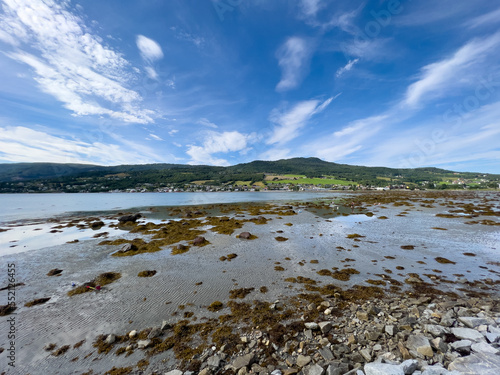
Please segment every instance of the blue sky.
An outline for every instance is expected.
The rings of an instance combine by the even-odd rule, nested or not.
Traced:
[[[93,163],[107,165],[163,162],[189,164],[232,165],[257,159],[270,160],[301,156],[348,164],[413,168],[431,166],[455,170],[500,173],[500,4],[483,0],[402,1],[262,0],[188,0],[108,1],[0,0],[0,162],[30,162]]]

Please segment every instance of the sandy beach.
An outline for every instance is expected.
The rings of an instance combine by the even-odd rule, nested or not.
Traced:
[[[264,302],[273,323],[327,319],[310,313],[309,306],[321,296],[339,315],[370,300],[428,297],[438,301],[478,298],[491,302],[497,298],[500,279],[500,194],[496,192],[372,192],[352,194],[342,201],[320,200],[305,202],[210,205],[144,208],[127,212],[111,212],[95,217],[64,218],[50,222],[41,220],[20,226],[2,227],[18,247],[24,246],[22,232],[45,231],[49,246],[30,251],[14,251],[2,257],[2,264],[15,264],[15,282],[16,310],[0,318],[1,332],[8,332],[9,318],[16,319],[15,368],[8,365],[9,341],[6,334],[0,335],[0,367],[7,374],[160,374],[176,369],[198,371],[207,367],[204,352],[226,349],[224,364],[247,349],[241,346],[240,335],[258,330],[273,336],[264,321],[255,326],[255,317],[238,311],[238,303]],[[185,326],[196,325],[203,334],[189,330],[179,335],[186,339],[184,350],[165,343],[179,328],[180,320]],[[270,366],[285,372],[285,367],[301,369],[296,364],[289,366],[286,360],[270,354],[274,361],[266,360],[259,364],[271,372]],[[116,279],[106,285],[98,280],[93,284],[85,284],[106,273],[116,273]],[[210,369],[211,373],[237,373],[221,366]],[[101,290],[86,288],[82,294],[67,295],[86,286],[102,286]],[[0,287],[8,287],[7,269],[5,265]],[[221,327],[229,327],[223,339],[213,334]],[[136,221],[119,218],[137,213],[141,215]],[[153,271],[149,277],[138,277],[140,271]],[[4,289],[0,305],[6,303],[8,292]],[[139,340],[150,340],[140,349]],[[151,328],[165,328],[152,335]],[[331,339],[328,348],[338,345]],[[359,291],[350,295],[342,291]],[[211,305],[218,300],[222,306]]]

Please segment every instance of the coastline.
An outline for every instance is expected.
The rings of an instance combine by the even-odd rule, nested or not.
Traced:
[[[19,363],[22,373],[41,374],[50,367],[56,373],[83,373],[92,367],[97,375],[116,367],[132,367],[131,373],[160,371],[164,373],[178,366],[186,368],[189,364],[176,357],[175,346],[157,355],[144,355],[156,348],[155,339],[173,337],[179,321],[188,320],[188,325],[207,324],[223,315],[236,315],[238,306],[231,302],[242,303],[248,313],[255,308],[254,299],[263,302],[261,313],[269,314],[271,322],[288,325],[294,322],[311,323],[331,321],[334,326],[356,318],[361,328],[369,320],[358,319],[356,313],[375,305],[382,311],[394,301],[422,307],[437,303],[433,311],[438,313],[453,300],[465,298],[452,306],[475,309],[481,301],[471,305],[470,299],[477,298],[491,305],[488,313],[497,314],[496,293],[489,302],[485,294],[495,293],[500,268],[493,263],[498,257],[497,226],[482,224],[481,220],[498,220],[498,215],[467,214],[462,217],[436,217],[436,215],[466,208],[469,203],[482,209],[489,204],[493,213],[498,212],[498,195],[492,195],[487,203],[473,194],[461,195],[449,193],[439,198],[431,198],[422,194],[396,194],[388,201],[378,205],[372,199],[385,196],[380,194],[358,195],[355,210],[347,204],[336,211],[331,204],[292,203],[291,209],[288,204],[240,204],[179,207],[178,222],[201,221],[192,227],[201,230],[209,245],[198,247],[184,240],[190,251],[177,255],[170,254],[177,242],[159,251],[120,257],[112,256],[121,246],[115,245],[99,245],[105,237],[2,257],[15,261],[19,280],[26,284],[19,287],[18,322],[20,332]],[[235,328],[227,337],[238,340],[234,348],[225,352],[219,344],[212,352],[213,333],[222,325],[204,326],[209,332],[206,348],[201,346],[203,340],[197,335],[193,344],[201,353],[186,351],[192,355],[190,362],[198,361],[207,353],[211,354],[200,365],[214,373],[255,349],[274,348],[269,354],[278,364],[268,364],[284,372],[286,367],[300,369],[315,364],[328,367],[324,357],[288,349],[283,352],[297,360],[299,355],[312,357],[307,366],[289,365],[281,354],[287,342],[273,341],[269,325],[259,329],[241,317],[228,319],[222,326]],[[116,231],[127,242],[139,237],[151,241],[153,236],[148,230],[161,230],[162,219],[149,220],[148,215],[127,228],[117,229],[117,215],[95,232]],[[317,350],[326,347],[335,355],[335,347],[347,344],[350,335],[339,334],[335,338],[312,327],[313,339],[306,338],[307,327],[290,328],[289,340],[301,342],[318,338]],[[120,272],[122,277],[99,291],[68,297],[72,282],[80,285],[104,272]],[[352,367],[375,360],[377,352],[370,348],[370,361],[351,356],[368,346],[360,344],[359,350],[342,353]],[[137,346],[139,338],[147,340],[152,327],[160,327],[164,319],[171,327],[150,338],[152,345],[140,350]],[[98,354],[99,335],[116,335],[107,354]],[[229,297],[229,291],[254,287],[243,299]],[[51,298],[45,303],[26,308],[22,304],[43,297]],[[258,238],[249,241],[235,237],[246,230]],[[215,301],[221,301],[224,309],[214,312],[206,309]],[[215,355],[220,357],[220,366],[213,368],[205,363]],[[153,277],[139,278],[137,273],[146,270],[158,271]],[[118,349],[133,346],[129,355],[116,355]],[[63,269],[60,276],[46,276],[47,272],[55,268]],[[228,217],[220,223],[207,224],[207,218]],[[123,338],[133,330],[138,331],[138,340]],[[47,353],[42,347],[54,342],[58,347]],[[57,356],[50,354],[67,345],[71,348]],[[420,316],[412,327],[411,333],[424,323]],[[250,221],[261,216],[268,220],[262,224]],[[413,297],[403,296],[409,290],[422,295]],[[291,306],[296,313],[281,317]],[[145,357],[149,364],[143,368],[138,365]],[[436,261],[440,256],[456,264]],[[323,337],[329,341],[324,347],[318,343]],[[68,218],[57,224],[64,227],[70,222]],[[146,231],[136,229],[151,222]],[[389,345],[380,338],[375,345]],[[357,299],[357,295],[368,297],[364,302]],[[338,315],[324,312],[331,307]],[[260,293],[260,287],[268,287],[268,292]],[[235,259],[227,260],[228,254],[236,254]],[[252,361],[262,359],[255,352]],[[9,316],[1,318],[2,328]],[[87,227],[98,219],[87,220]],[[211,230],[220,224],[220,232]],[[411,251],[400,246],[414,246]],[[30,360],[27,352],[36,354]],[[256,317],[248,314],[250,322]],[[457,293],[458,297],[444,293]]]

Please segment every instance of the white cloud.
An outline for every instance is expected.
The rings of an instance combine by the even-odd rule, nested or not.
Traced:
[[[106,165],[129,164],[136,164],[158,162],[158,159],[143,155],[134,149],[124,148],[116,144],[104,144],[100,142],[88,142],[72,139],[68,139],[25,127],[18,126],[0,128],[0,161],[11,162],[32,162],[35,160],[41,162],[70,163],[92,163]]]
[[[138,35],[136,39],[136,43],[141,55],[143,59],[150,63],[152,63],[163,58],[163,52],[159,44],[155,41],[142,35]]]
[[[147,66],[144,68],[148,77],[154,80],[156,80],[158,79],[158,75],[156,71],[153,67]]]
[[[220,166],[229,165],[227,160],[215,157],[212,154],[233,152],[246,150],[248,148],[248,144],[255,139],[255,134],[243,134],[237,131],[225,132],[217,132],[211,131],[207,133],[202,146],[189,145],[186,152],[192,159],[188,164],[222,165]]]
[[[180,131],[177,129],[173,129],[171,130],[167,133],[171,136],[172,136]]]
[[[276,109],[271,112],[270,121],[275,124],[272,134],[266,142],[268,144],[284,144],[298,136],[300,129],[304,127],[312,116],[319,113],[325,109],[338,95],[335,97],[329,98],[322,103],[318,100],[310,100],[299,102],[289,110],[285,112],[281,112]]]
[[[218,126],[214,123],[205,118],[201,118],[197,123],[204,126],[212,128],[218,128]]]
[[[323,4],[321,4],[322,0],[301,0],[300,7],[302,11],[305,16],[310,17],[316,16],[317,12],[322,8]]]
[[[149,136],[155,140],[159,141],[163,141],[164,140],[160,137],[152,133],[149,133]]]
[[[278,148],[272,148],[266,151],[259,156],[263,160],[275,160],[286,159],[292,157],[291,155],[291,151],[290,149],[282,148],[276,147]]]
[[[465,25],[466,26],[470,28],[475,28],[485,26],[496,23],[500,23],[500,8],[496,10],[482,15],[474,18],[466,22]]]
[[[205,43],[205,39],[203,37],[194,35],[182,30],[178,29],[178,28],[174,26],[170,28],[175,34],[174,34],[177,39],[187,41],[194,44],[195,46],[200,47]]]
[[[353,67],[359,60],[359,58],[357,58],[353,60],[349,60],[347,64],[337,70],[336,75],[337,78],[341,77],[344,73],[350,71]]]
[[[0,33],[2,39],[15,47],[14,52],[6,52],[7,56],[17,61],[29,65],[34,71],[34,78],[42,91],[53,96],[76,115],[106,115],[125,122],[148,123],[153,121],[154,112],[141,109],[139,105],[141,98],[139,94],[124,86],[134,77],[129,63],[118,53],[102,44],[101,38],[93,34],[83,20],[66,9],[69,3],[65,2],[58,4],[52,1],[33,0],[5,1],[3,7],[4,13],[0,21]]]
[[[280,81],[276,87],[276,91],[284,91],[292,89],[298,86],[302,80],[309,66],[309,62],[312,51],[311,43],[300,37],[290,37],[279,49],[276,55],[278,59],[278,63],[282,70],[282,76]]]
[[[478,69],[478,65],[489,53],[497,50],[500,43],[500,33],[497,33],[487,38],[481,39],[476,39],[468,43],[455,52],[451,57],[423,67],[419,80],[408,87],[404,103],[410,106],[417,106],[421,100],[425,98],[438,96],[466,82],[467,74],[477,74]]]

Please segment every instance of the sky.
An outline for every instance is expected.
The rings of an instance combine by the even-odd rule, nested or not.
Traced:
[[[460,171],[500,173],[500,3],[487,0],[364,0],[150,0],[146,1],[74,0],[0,0],[0,163],[27,162],[87,163],[105,165],[157,163],[199,164],[226,166],[258,160],[275,160],[296,157],[314,157],[338,163],[399,168],[436,167]]]

